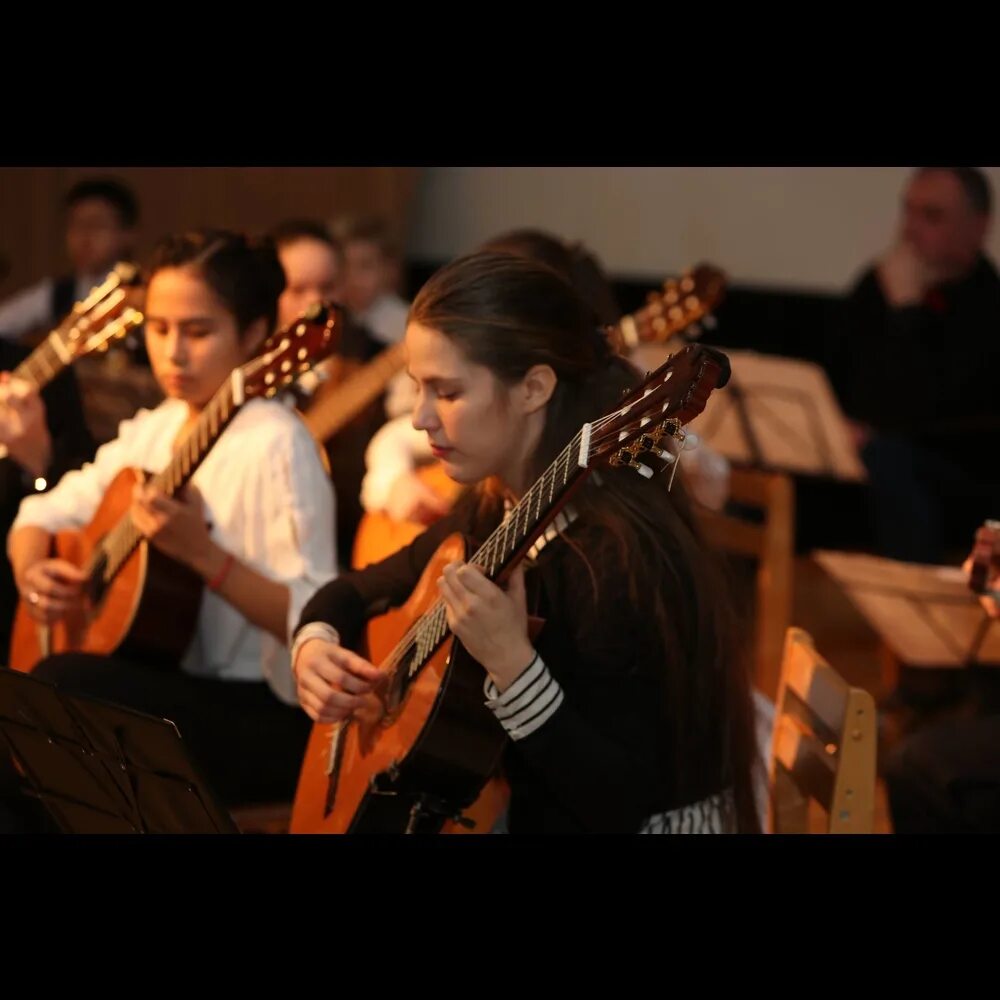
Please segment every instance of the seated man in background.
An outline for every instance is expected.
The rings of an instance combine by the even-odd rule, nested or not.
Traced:
[[[1000,275],[982,249],[991,220],[992,198],[988,177],[975,168],[925,167],[915,171],[906,188],[897,243],[881,260],[866,270],[847,298],[829,346],[828,369],[870,476],[871,511],[878,555],[908,561],[938,564],[947,560],[949,548],[970,536],[983,509],[1000,509],[1000,481],[983,455],[995,455],[1000,434],[1000,394],[996,390],[1000,353]]]

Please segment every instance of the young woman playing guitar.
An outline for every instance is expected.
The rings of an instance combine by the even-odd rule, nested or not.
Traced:
[[[754,756],[748,679],[735,650],[726,598],[678,482],[669,493],[667,475],[646,479],[631,468],[610,466],[584,480],[528,562],[513,571],[505,590],[470,562],[452,561],[433,583],[444,603],[448,627],[480,669],[478,708],[496,715],[487,720],[506,741],[502,765],[511,791],[507,822],[511,832],[616,832],[756,829],[751,777]],[[300,703],[319,727],[351,721],[362,756],[396,702],[384,696],[387,674],[356,652],[366,621],[407,600],[442,540],[459,531],[480,542],[499,526],[511,504],[524,496],[584,424],[609,411],[643,380],[627,362],[613,355],[587,307],[551,269],[510,254],[477,253],[449,264],[426,283],[412,306],[406,337],[409,372],[418,387],[413,422],[427,434],[433,452],[456,482],[478,485],[448,514],[393,557],[325,584],[304,609],[292,649]],[[416,802],[407,829],[434,829],[433,803]],[[391,763],[373,795],[391,803],[395,766]],[[353,748],[343,761],[329,757],[330,774],[350,778]]]
[[[88,574],[72,561],[50,557],[54,532],[88,525],[117,476],[132,466],[159,473],[198,438],[203,458],[189,486],[172,498],[153,484],[135,484],[127,514],[139,536],[174,561],[169,567],[196,595],[205,585],[191,643],[170,670],[116,657],[70,652],[45,658],[33,668],[34,675],[76,693],[96,696],[175,721],[216,791],[231,805],[291,796],[309,729],[298,708],[287,648],[287,635],[307,597],[336,572],[332,490],[313,441],[301,420],[278,400],[249,397],[205,454],[210,430],[200,416],[213,413],[214,402],[273,330],[285,277],[271,242],[252,244],[239,234],[222,231],[200,231],[164,239],[155,250],[147,274],[145,336],[153,371],[167,399],[122,424],[118,438],[99,449],[94,462],[66,475],[52,492],[24,500],[9,538],[9,549],[22,602],[37,624],[59,622],[86,603],[82,585]],[[176,629],[177,607],[164,607],[164,630]],[[143,541],[130,558],[146,558]]]

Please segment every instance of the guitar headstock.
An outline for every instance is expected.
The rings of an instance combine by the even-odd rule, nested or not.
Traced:
[[[304,314],[283,330],[268,337],[258,355],[241,367],[244,395],[271,398],[337,349],[343,328],[344,314],[342,307],[332,303],[316,303]]]
[[[130,290],[139,285],[139,271],[134,265],[120,261],[101,285],[95,287],[84,299],[76,303],[69,314],[49,335],[48,340],[58,342],[56,349],[63,361],[67,364],[90,353],[107,350],[112,342],[122,338],[132,329],[141,325],[144,317],[141,312],[129,304]]]
[[[683,442],[684,426],[703,411],[712,392],[728,383],[730,372],[729,359],[720,351],[693,343],[683,348],[647,377],[643,384],[627,396],[615,410],[591,424],[588,451],[588,465],[629,466],[649,479],[656,469],[638,458],[647,455],[650,461],[658,460],[666,465],[674,464],[674,457],[666,448],[668,438]]]
[[[680,332],[688,331],[691,339],[701,334],[697,324],[708,319],[724,297],[726,286],[726,276],[720,269],[708,264],[700,264],[678,278],[666,280],[661,291],[649,293],[646,305],[635,313],[625,317],[612,330],[611,335],[617,349],[624,354],[643,343],[663,343]]]

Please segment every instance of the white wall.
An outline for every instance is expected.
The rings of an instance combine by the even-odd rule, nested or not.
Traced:
[[[657,281],[703,259],[724,267],[733,283],[822,291],[841,291],[866,262],[889,244],[895,227],[899,201],[909,167],[466,167],[425,169],[417,192],[408,247],[411,258],[428,261],[446,260],[507,229],[533,225],[589,244],[612,275]],[[990,234],[989,251],[1000,261],[1000,226]],[[1000,168],[987,168],[996,196],[1000,200]]]

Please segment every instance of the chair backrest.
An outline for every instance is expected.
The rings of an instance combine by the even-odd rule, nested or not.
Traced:
[[[720,551],[753,558],[757,562],[755,594],[754,683],[761,692],[773,699],[777,693],[779,672],[786,631],[791,624],[793,595],[795,518],[793,482],[788,475],[754,470],[733,469],[730,483],[730,499],[738,505],[760,509],[763,513],[763,523],[757,524],[739,517],[701,510],[699,515],[707,541]]]
[[[809,833],[809,802],[814,799],[827,813],[826,833],[873,833],[876,779],[876,712],[873,698],[869,692],[851,686],[817,653],[810,635],[801,629],[789,628],[786,637],[776,707],[770,759],[770,829],[776,833]]]

